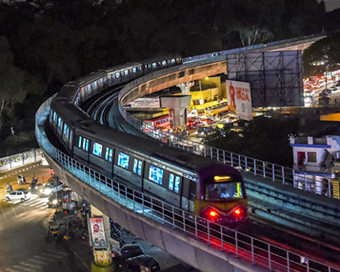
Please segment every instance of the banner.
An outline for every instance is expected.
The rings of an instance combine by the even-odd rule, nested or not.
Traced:
[[[250,84],[246,82],[242,82],[226,80],[227,95],[228,103],[229,110],[238,115],[239,119],[248,120],[252,120],[252,108],[251,97]]]
[[[91,217],[90,220],[91,229],[92,239],[92,244],[94,249],[106,249],[107,247],[107,245],[105,235],[103,219],[102,217]]]

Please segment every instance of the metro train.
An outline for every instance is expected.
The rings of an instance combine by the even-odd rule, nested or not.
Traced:
[[[112,86],[128,82],[139,77],[158,70],[168,68],[182,63],[182,59],[180,55],[175,55],[171,56],[168,56],[161,58],[150,59],[139,62],[129,63],[106,69],[102,69],[73,81],[66,83],[58,93],[58,97],[66,97],[73,103],[80,107],[84,101],[107,88]]]
[[[82,79],[65,85],[50,105],[49,124],[55,134],[63,145],[67,153],[75,159],[105,176],[125,185],[134,190],[154,196],[163,201],[196,215],[224,225],[230,225],[244,222],[248,217],[248,203],[243,178],[239,171],[229,166],[192,153],[167,146],[151,138],[147,139],[124,133],[109,127],[104,126],[96,122],[80,108],[79,104],[88,98],[87,93],[81,89],[90,84],[87,80]],[[94,73],[88,76],[90,81],[96,78],[98,88],[105,88],[105,79],[99,87],[98,78]]]

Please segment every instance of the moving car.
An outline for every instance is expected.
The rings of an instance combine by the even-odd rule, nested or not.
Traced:
[[[23,202],[31,198],[31,193],[26,189],[18,189],[16,190],[11,192],[4,195],[4,199],[8,201],[15,200],[21,200],[19,201]]]
[[[43,195],[50,196],[52,193],[61,191],[62,190],[68,187],[62,182],[55,180],[51,180],[53,181],[48,182],[44,187],[40,189],[40,193]]]
[[[69,192],[71,192],[71,189],[67,188],[65,188],[61,190],[56,192],[52,192],[49,198],[48,199],[47,203],[48,207],[53,207],[55,208],[62,205],[62,201],[64,197],[64,200],[66,195],[68,196]]]

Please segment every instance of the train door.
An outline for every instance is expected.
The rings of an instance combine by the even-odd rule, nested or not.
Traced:
[[[182,187],[182,191],[181,208],[185,210],[189,211],[193,213],[195,212],[195,204],[196,192],[197,188],[196,187],[197,183],[194,181],[190,180],[186,178],[183,178]]]

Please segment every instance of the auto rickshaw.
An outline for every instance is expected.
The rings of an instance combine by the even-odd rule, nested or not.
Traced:
[[[48,234],[51,235],[56,238],[57,236],[58,238],[59,232],[59,226],[58,222],[54,221],[50,221],[49,224]]]

